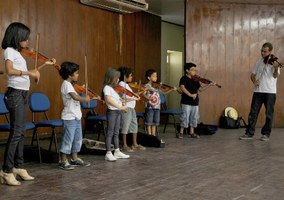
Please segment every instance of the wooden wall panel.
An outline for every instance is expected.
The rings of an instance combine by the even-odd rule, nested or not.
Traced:
[[[142,82],[146,81],[145,75],[145,71],[151,68],[157,70],[158,74],[158,78],[160,76],[161,60],[161,53],[161,18],[157,16],[142,12],[134,14],[136,15],[136,23],[135,30],[136,34],[135,41],[135,73],[136,79],[142,80]]]
[[[221,89],[216,88],[211,88],[201,94],[200,108],[201,116],[201,120],[205,123],[212,123],[217,124],[220,116],[226,106],[232,106],[236,108],[242,116],[246,119],[249,112],[253,88],[250,78],[252,67],[260,56],[261,45],[267,41],[271,42],[274,46],[274,54],[281,58],[284,52],[283,46],[284,14],[284,3],[272,4],[266,3],[260,4],[256,1],[248,4],[231,1],[227,4],[225,1],[203,0],[186,0],[186,62],[195,62],[198,66],[199,74],[203,77],[213,80],[223,86]],[[274,125],[278,127],[284,125],[283,114],[283,101],[284,94],[282,91],[284,84],[282,74],[278,80],[278,89],[277,100],[275,110],[275,121]],[[258,125],[262,125],[264,121],[263,111],[259,119]]]
[[[121,65],[127,65],[133,67],[137,76],[137,80],[141,79],[146,67],[154,67],[160,72],[161,24],[161,19],[153,15],[146,13],[137,13],[123,16],[119,14],[79,4],[79,0],[51,0],[47,1],[29,0],[11,0],[7,1],[0,1],[0,38],[2,39],[7,26],[12,22],[19,21],[27,25],[31,30],[29,42],[29,47],[35,47],[36,39],[36,34],[40,33],[39,49],[41,53],[50,58],[56,58],[58,65],[65,61],[71,61],[80,65],[80,73],[79,82],[85,83],[85,71],[84,56],[87,56],[89,87],[101,95],[102,86],[105,72],[110,67],[117,67]],[[62,80],[55,68],[50,66],[46,66],[41,71],[41,78],[39,84],[31,83],[31,92],[36,91],[41,91],[45,93],[49,96],[52,105],[49,115],[53,118],[59,118],[63,107],[60,92],[60,88]],[[0,78],[0,91],[5,92],[7,77],[3,74]],[[106,110],[105,105],[99,105],[98,112],[103,114]],[[34,60],[27,58],[28,64],[30,68],[34,68]],[[3,59],[0,63],[0,69],[4,69]],[[3,51],[1,48],[0,52],[3,57]]]
[[[147,82],[145,75],[146,70],[151,69],[155,69],[158,73],[158,80],[160,80],[161,72],[161,18],[157,16],[148,14],[143,12],[138,12],[140,13],[135,13],[136,17],[135,30],[136,35],[135,40],[135,82],[141,80],[142,84]],[[136,111],[144,111],[144,105],[141,100],[137,105]]]

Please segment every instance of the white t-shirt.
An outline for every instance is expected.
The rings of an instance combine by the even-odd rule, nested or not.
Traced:
[[[126,96],[126,103],[127,107],[131,108],[135,108],[136,104],[136,100],[134,100],[134,98],[127,95]],[[121,86],[124,88],[125,88],[130,91],[133,92],[129,85],[125,82],[124,81],[120,81],[119,84]]]
[[[106,85],[103,90],[103,92],[106,100],[106,96],[110,96],[113,101],[119,105],[122,106],[122,102],[120,101],[120,97],[116,91],[111,87],[108,85]],[[106,106],[107,104],[108,109],[113,110],[117,110],[119,109],[111,105],[106,102]]]
[[[259,86],[255,86],[254,92],[276,94],[277,88],[277,78],[274,78],[273,76],[274,70],[274,66],[270,64],[265,64],[263,58],[259,59],[261,60],[258,60],[254,67],[252,71],[252,73],[256,75],[256,80],[259,80],[260,82]],[[278,69],[278,73],[280,74],[280,69]]]
[[[61,86],[61,93],[64,106],[63,110],[61,114],[61,119],[64,120],[75,120],[73,119],[80,120],[82,116],[82,115],[80,103],[79,101],[75,100],[71,97],[70,93],[77,93],[71,83],[65,80],[64,80]]]
[[[28,71],[26,61],[19,52],[13,48],[9,47],[5,49],[4,54],[4,61],[9,60],[13,62],[13,68],[19,70],[24,71]],[[13,75],[8,75],[8,85],[6,86],[11,87],[16,89],[25,90],[29,90],[30,86],[30,80],[28,75],[17,76]]]

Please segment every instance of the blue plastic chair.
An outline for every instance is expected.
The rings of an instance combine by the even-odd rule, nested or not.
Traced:
[[[0,93],[0,115],[5,115],[5,120],[6,118],[7,123],[1,123],[0,126],[0,131],[3,132],[9,132],[10,130],[9,113],[9,112],[5,104],[4,99],[4,94],[2,93]],[[35,128],[35,127],[34,123],[30,122],[26,122],[26,130],[31,130]]]
[[[33,145],[33,143],[36,139],[39,152],[39,159],[40,163],[42,162],[40,148],[39,139],[39,135],[37,131],[38,128],[47,127],[51,128],[52,129],[52,133],[50,138],[49,151],[51,151],[51,148],[53,141],[54,143],[57,154],[58,152],[58,146],[56,133],[55,128],[58,127],[62,127],[64,122],[60,119],[49,119],[47,112],[50,108],[50,102],[48,97],[43,93],[37,92],[35,92],[30,94],[29,99],[29,105],[30,109],[32,112],[32,118],[33,122],[35,125],[35,129],[34,129],[32,138],[31,145]],[[43,113],[46,119],[45,120],[35,121],[35,114],[37,113]]]
[[[182,114],[182,110],[180,109],[167,109],[166,104],[166,99],[164,94],[162,93],[160,93],[161,108],[160,115],[166,116],[166,119],[164,127],[163,133],[165,133],[167,125],[168,125],[169,121],[169,117],[172,116],[174,121],[174,126],[176,133],[177,131],[176,117],[181,115]]]
[[[83,132],[83,136],[84,138],[87,130],[87,127],[93,127],[92,130],[94,130],[94,129],[98,131],[98,136],[97,140],[99,141],[101,132],[105,137],[105,128],[104,123],[108,122],[107,121],[107,119],[106,115],[98,115],[95,110],[98,104],[98,100],[92,99],[89,103],[81,102],[81,108],[84,110],[89,111],[89,115],[87,111],[87,113],[85,117],[85,127]],[[85,96],[85,94],[80,95],[83,96]]]
[[[3,132],[9,132],[10,130],[9,117],[8,119],[9,112],[6,107],[6,106],[4,102],[4,94],[2,93],[0,93],[0,115],[4,115],[6,119],[7,123],[1,123],[0,126],[0,131]]]

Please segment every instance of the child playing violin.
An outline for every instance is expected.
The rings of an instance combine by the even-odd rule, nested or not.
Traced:
[[[123,144],[122,150],[128,151],[129,152],[133,152],[133,150],[145,150],[146,148],[141,145],[140,146],[137,142],[137,138],[138,126],[135,108],[137,99],[138,100],[140,100],[140,96],[139,98],[135,97],[131,97],[126,94],[123,97],[125,101],[125,105],[128,107],[127,112],[123,112],[122,115],[122,131],[121,129]],[[132,69],[127,67],[121,67],[117,70],[120,71],[120,80],[119,85],[128,90],[132,92],[132,90],[129,85],[128,83],[131,83],[133,78],[132,73]],[[132,133],[132,147],[130,148],[127,144],[127,133]]]
[[[104,99],[108,109],[107,112],[107,119],[108,123],[106,137],[105,135],[106,141],[106,149],[107,151],[105,156],[105,160],[108,161],[115,161],[118,159],[123,159],[128,158],[131,156],[125,154],[120,151],[119,146],[119,132],[121,124],[121,118],[122,112],[127,112],[127,106],[122,104],[121,99],[119,95],[114,89],[113,87],[117,86],[119,80],[120,74],[120,72],[115,69],[111,68],[109,68],[105,75],[104,81],[103,88]],[[114,154],[112,154],[111,149],[111,145],[112,137],[114,140]]]
[[[198,92],[199,92],[203,91],[209,87],[210,86],[215,84],[211,83],[202,87],[199,81],[195,80],[194,78],[196,75],[196,65],[193,63],[187,63],[184,65],[184,69],[185,75],[181,77],[179,85],[182,92],[181,104],[182,114],[180,120],[180,127],[181,125],[179,136],[178,138],[183,138],[183,133],[184,129],[187,129],[189,125],[190,127],[190,131],[189,135],[190,137],[198,139],[199,137],[198,135],[194,133],[194,128],[196,128],[199,120],[199,99]]]
[[[144,92],[144,95],[146,99],[145,106],[145,123],[147,131],[148,134],[151,135],[156,136],[157,128],[160,122],[160,107],[161,109],[160,102],[160,94],[158,93],[162,92],[163,94],[167,94],[172,91],[176,90],[176,88],[170,88],[167,90],[162,90],[153,86],[157,81],[157,71],[153,70],[154,69],[150,69],[146,71],[145,75],[148,82],[144,87],[148,89]]]
[[[77,94],[75,89],[72,84],[72,82],[77,82],[79,75],[79,65],[71,62],[63,62],[59,71],[60,75],[64,80],[61,86],[61,93],[64,106],[61,116],[63,122],[62,141],[60,151],[60,155],[59,168],[66,170],[70,170],[74,169],[74,166],[89,166],[91,163],[84,161],[78,157],[77,153],[80,152],[81,147],[82,143],[82,133],[81,120],[82,114],[81,109],[80,102],[90,102],[90,96],[83,97]],[[66,158],[68,154],[71,154],[70,164]],[[96,98],[101,98],[99,97],[93,97]]]

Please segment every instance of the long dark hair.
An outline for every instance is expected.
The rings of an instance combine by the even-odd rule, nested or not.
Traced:
[[[105,74],[104,81],[102,89],[102,99],[104,99],[104,95],[103,90],[106,85],[108,85],[112,87],[113,86],[117,84],[117,78],[118,80],[120,76],[120,72],[117,70],[111,67],[110,67]]]
[[[2,48],[5,49],[9,47],[11,47],[15,49],[20,49],[20,42],[28,40],[30,33],[30,29],[25,25],[19,22],[12,22],[7,28],[5,32],[4,37],[2,41]]]

